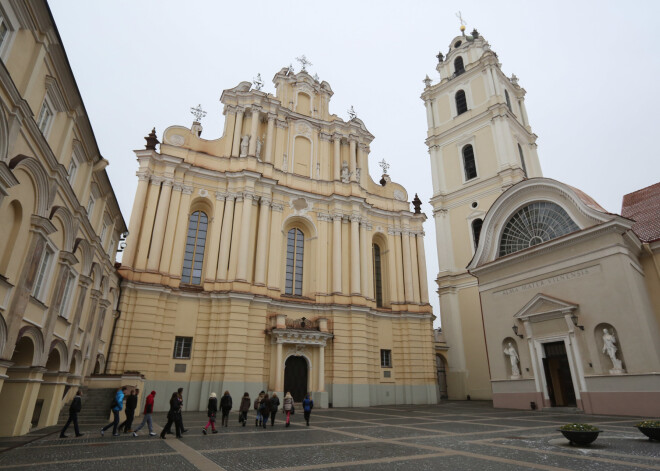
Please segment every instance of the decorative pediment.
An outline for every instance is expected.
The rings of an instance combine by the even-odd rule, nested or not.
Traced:
[[[514,318],[523,321],[537,322],[554,318],[561,318],[577,309],[579,305],[562,300],[540,293],[532,298],[518,313],[514,315]]]
[[[273,329],[271,332],[271,339],[273,343],[291,344],[300,345],[313,345],[325,347],[328,340],[334,338],[333,333],[309,330],[287,329]]]

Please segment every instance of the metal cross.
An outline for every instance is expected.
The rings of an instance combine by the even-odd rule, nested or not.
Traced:
[[[348,109],[347,113],[348,111],[349,120],[357,117],[357,113],[355,111],[353,106],[352,106]]]
[[[461,13],[460,10],[457,14],[456,12],[456,17],[459,19],[461,26],[465,26],[466,24],[466,23],[463,18]]]
[[[303,55],[295,59],[301,64],[301,71],[306,71],[306,67],[309,65],[313,65],[306,57],[304,54]]]
[[[387,174],[388,170],[390,167],[390,165],[384,160],[386,159],[382,159],[378,164],[382,169],[384,174]]]
[[[190,110],[191,114],[194,116],[196,121],[199,122],[202,118],[206,116],[207,112],[203,111],[201,107],[201,104],[198,104],[197,107],[191,107]]]
[[[257,91],[261,90],[261,88],[263,88],[264,83],[261,77],[260,73],[258,73],[256,78],[253,78],[253,82],[254,86]]]

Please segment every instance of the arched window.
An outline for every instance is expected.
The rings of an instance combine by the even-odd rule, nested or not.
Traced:
[[[512,113],[512,108],[510,98],[507,90],[505,90],[504,93],[505,93],[505,97],[507,106]]]
[[[527,172],[526,167],[524,156],[522,148],[520,144],[518,144],[518,146],[519,154],[523,172],[526,178],[528,176]]]
[[[478,246],[481,229],[482,229],[483,221],[482,219],[477,219],[473,220],[471,225],[472,229],[474,245],[475,250],[476,250]]]
[[[467,111],[468,110],[465,92],[462,90],[460,90],[456,93],[455,98],[457,114],[458,115],[459,115]]]
[[[197,285],[201,284],[203,263],[208,221],[207,215],[201,211],[195,211],[190,215],[188,228],[188,232],[185,251],[181,283]]]
[[[530,204],[522,208],[510,218],[504,228],[500,242],[499,256],[507,255],[557,238],[580,229],[562,207],[552,202],[542,201]]]
[[[465,72],[465,70],[463,60],[460,56],[455,59],[454,63],[455,75],[459,75]]]
[[[373,269],[374,293],[377,307],[383,307],[382,275],[382,270],[381,251],[379,245],[373,243],[372,247],[373,257]]]
[[[465,178],[466,181],[476,178],[477,175],[476,166],[473,148],[471,145],[466,145],[462,150],[463,163]]]
[[[287,242],[286,271],[285,294],[302,296],[303,272],[304,234],[299,228],[293,228],[288,231]]]

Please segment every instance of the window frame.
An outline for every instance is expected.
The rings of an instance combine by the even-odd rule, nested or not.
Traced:
[[[470,110],[469,109],[467,99],[467,95],[464,89],[458,89],[454,94],[454,101],[456,109],[456,117],[461,115],[465,113]],[[462,92],[462,96],[463,100],[462,101],[464,105],[464,109],[459,109],[459,94],[461,94]]]
[[[299,227],[295,226],[290,228],[287,232],[286,240],[284,294],[292,296],[303,296],[304,280],[304,267],[305,235],[304,231]],[[293,246],[290,245],[290,239],[293,232]],[[291,278],[289,281],[289,273],[291,273]]]
[[[6,29],[4,37],[0,41],[0,58],[6,63],[7,56],[14,39],[16,30],[18,29],[18,20],[13,12],[7,4],[7,8],[3,8],[4,5],[0,5],[0,25],[5,25]]]
[[[392,350],[390,349],[380,349],[380,356],[381,368],[393,368],[392,354]]]
[[[186,360],[192,358],[192,353],[193,337],[181,336],[175,336],[175,339],[173,353],[173,359],[177,359]],[[188,356],[185,356],[186,350],[186,342],[188,342],[187,349]],[[181,350],[177,355],[177,349]]]
[[[474,143],[468,142],[460,147],[460,153],[461,165],[463,173],[463,182],[466,183],[474,180],[478,178],[479,174],[476,159],[476,153],[474,150]],[[474,177],[468,177],[465,154],[465,148],[470,147],[472,151],[472,160],[474,172]]]
[[[473,254],[477,249],[481,231],[483,227],[483,218],[479,217],[476,217],[470,221],[470,227],[472,235],[473,243]],[[480,222],[478,230],[479,230],[479,234],[477,235],[475,231],[475,222],[476,224],[478,220]]]
[[[464,61],[462,55],[461,57],[460,55],[455,58],[453,62],[454,70],[454,76],[458,76],[461,75],[466,72]],[[459,62],[460,60],[460,67],[461,68],[457,67],[457,62]]]
[[[37,273],[31,295],[40,302],[45,303],[45,294],[47,294],[49,282],[50,274],[52,272],[54,257],[55,259],[55,250],[46,244],[38,266]],[[49,258],[45,259],[47,255]]]
[[[67,273],[63,291],[61,303],[60,302],[59,316],[64,318],[68,320],[70,316],[69,309],[68,308],[74,293],[75,293],[75,282],[77,278],[75,274],[70,270],[67,269]]]
[[[384,307],[383,278],[383,268],[382,251],[380,246],[377,242],[372,242],[372,248],[373,282],[374,296],[377,307]]]
[[[96,198],[93,194],[93,192],[91,192],[89,197],[88,202],[86,209],[87,215],[88,215],[88,219],[92,220],[94,210],[95,208]]]
[[[520,143],[517,143],[520,159],[522,166],[522,168],[525,178],[529,178],[528,176],[528,172],[526,166],[524,155],[522,147]]]
[[[184,247],[184,254],[181,272],[181,283],[193,286],[201,286],[204,281],[204,262],[206,251],[206,244],[209,226],[209,218],[207,213],[201,209],[196,209],[189,214],[187,226],[186,243]],[[197,216],[195,224],[194,234],[191,234],[191,225],[196,214]],[[200,227],[202,222],[206,225],[205,229],[200,231]],[[197,265],[199,261],[197,256],[201,256],[201,264]],[[195,276],[196,270],[199,270],[199,276]],[[199,232],[204,232],[202,240]],[[191,247],[191,237],[193,242]],[[189,247],[193,250],[189,251]],[[190,266],[186,266],[189,262]],[[198,282],[195,278],[199,278]],[[194,267],[199,266],[199,268]]]
[[[55,108],[53,104],[47,94],[46,95],[43,100],[42,105],[39,112],[37,116],[36,122],[37,126],[44,137],[48,138],[54,120],[55,114]],[[43,112],[48,111],[50,114],[46,116]]]

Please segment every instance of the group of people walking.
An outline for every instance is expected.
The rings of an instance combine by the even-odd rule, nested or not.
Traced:
[[[255,427],[262,427],[266,430],[269,419],[272,427],[274,427],[276,416],[280,406],[280,400],[275,392],[270,397],[265,391],[261,391],[252,403],[248,391],[243,394],[239,408],[239,414],[238,421],[245,427],[247,423],[249,410],[251,406],[255,411],[256,415],[255,420]],[[211,393],[207,410],[209,421],[203,429],[205,435],[209,426],[212,426],[213,433],[216,433],[215,426],[215,415],[217,411],[217,401],[215,393]],[[283,400],[282,409],[286,416],[286,427],[290,426],[291,415],[295,413],[294,400],[288,391]],[[228,391],[225,391],[221,404],[221,408],[223,416],[223,425],[226,427],[228,423],[228,416],[232,406],[232,400]],[[306,423],[309,426],[310,417],[314,404],[308,393],[303,401],[303,410]],[[222,401],[226,401],[224,407]]]

